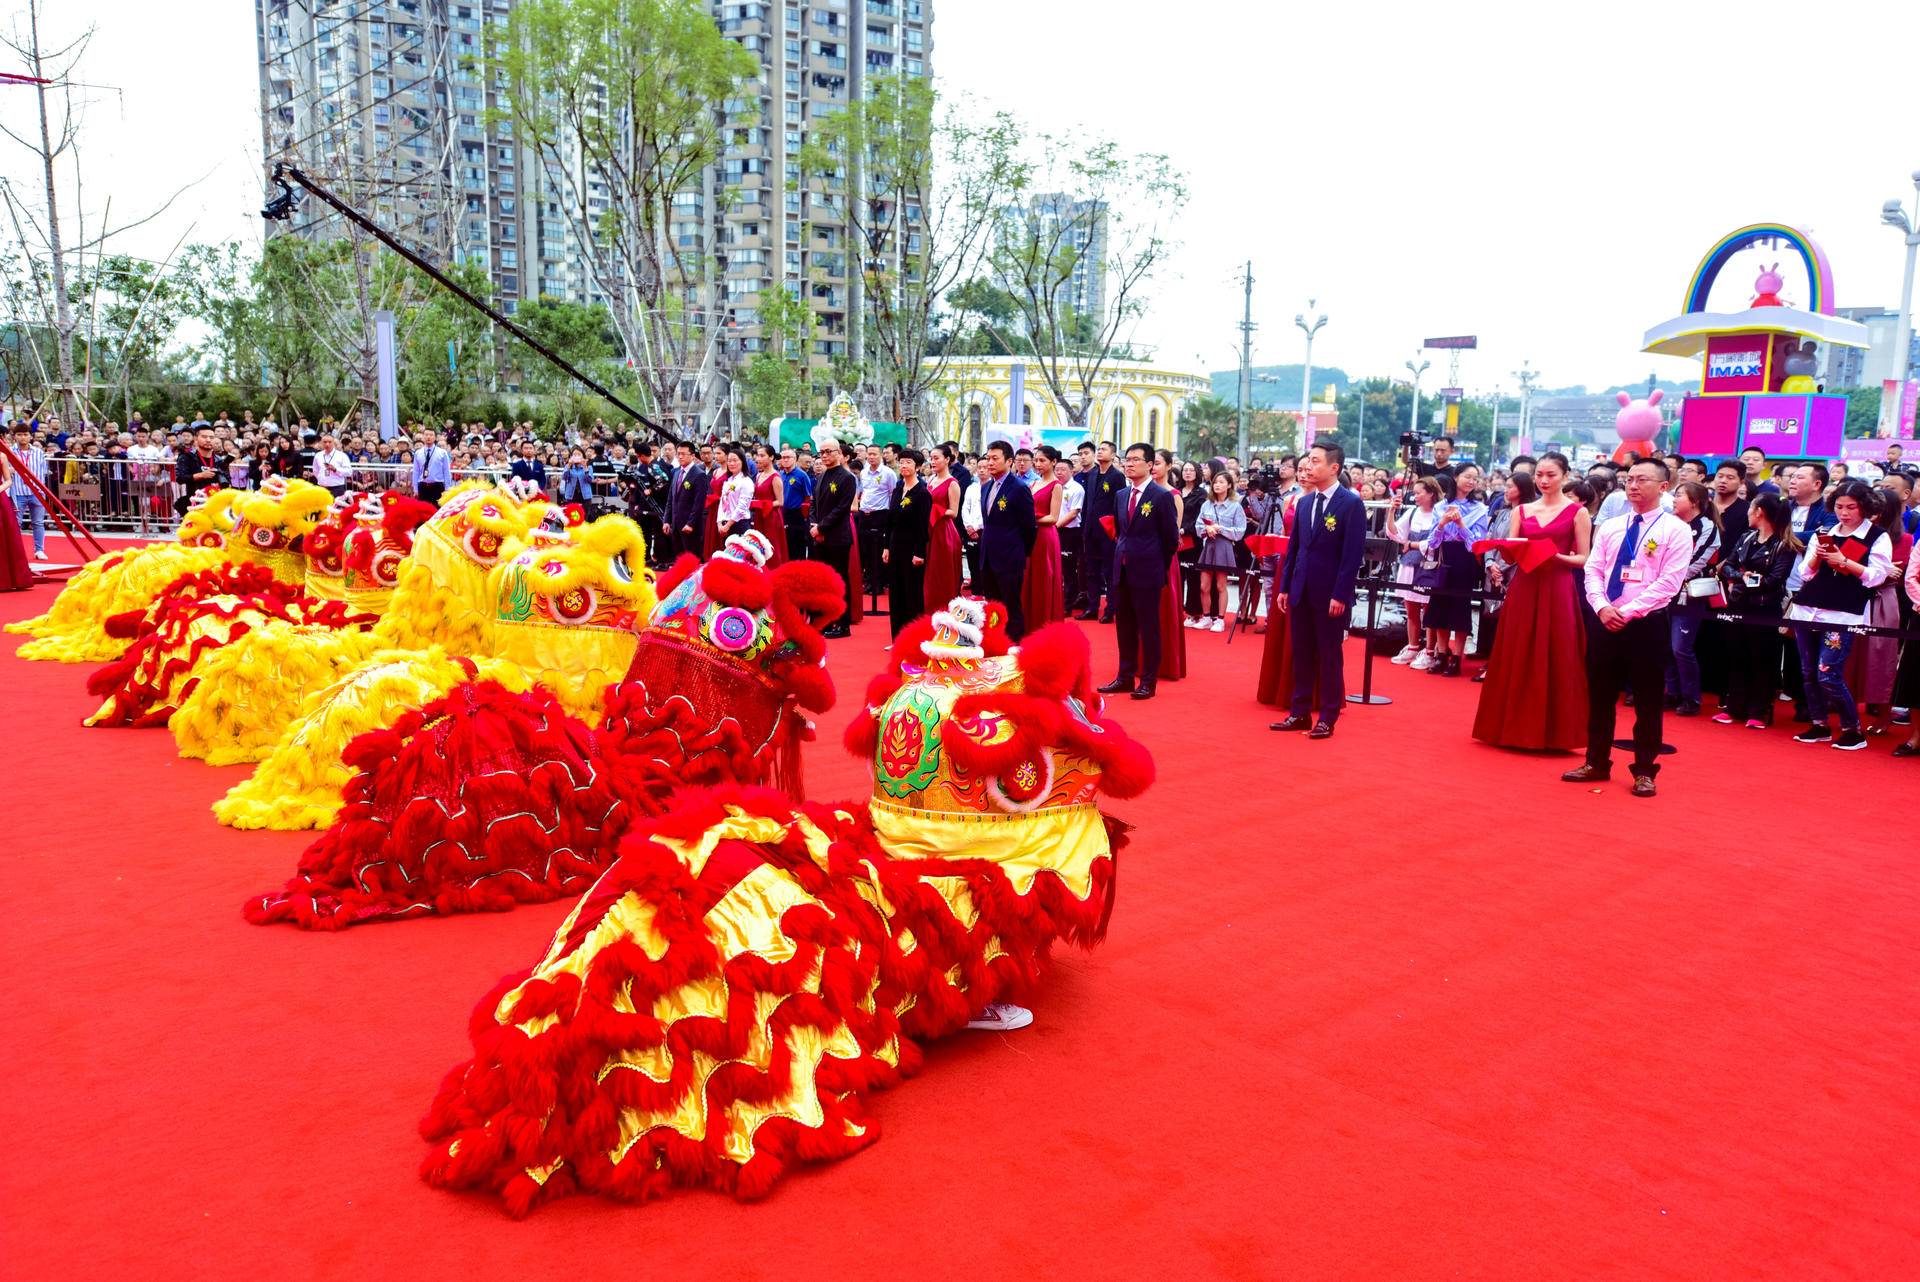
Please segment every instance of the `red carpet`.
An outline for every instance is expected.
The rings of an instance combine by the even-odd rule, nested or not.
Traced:
[[[10,1279],[643,1277],[648,1278],[1899,1278],[1920,1275],[1919,886],[1913,825],[1920,764],[1793,746],[1786,736],[1681,721],[1657,801],[1560,784],[1566,759],[1508,755],[1468,740],[1475,686],[1380,666],[1392,707],[1352,710],[1328,744],[1274,736],[1251,698],[1259,639],[1191,635],[1193,677],[1121,716],[1159,758],[1161,783],[1121,812],[1138,824],[1108,945],[1062,958],[1029,1031],[943,1043],[920,1077],[877,1101],[885,1138],[856,1158],[791,1179],[759,1206],[696,1192],[640,1209],[577,1198],[514,1224],[489,1203],[435,1192],[418,1181],[416,1124],[441,1074],[463,1056],[469,1007],[504,970],[534,960],[569,905],[318,935],[244,925],[240,899],[283,881],[308,837],[222,830],[206,808],[241,773],[178,760],[164,731],[82,730],[84,670],[0,657],[7,741],[4,1123],[10,1154],[0,1170],[0,1276]],[[871,620],[833,654],[843,700],[852,702],[877,662],[885,621]],[[816,797],[862,795],[860,768],[822,742],[808,767]],[[0,600],[4,620],[44,610],[52,588]]]

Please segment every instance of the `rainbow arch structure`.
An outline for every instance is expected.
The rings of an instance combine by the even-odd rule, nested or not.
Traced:
[[[1737,252],[1762,241],[1771,240],[1785,241],[1800,258],[1806,269],[1812,292],[1806,310],[1830,316],[1834,314],[1834,292],[1832,270],[1824,249],[1806,232],[1783,223],[1757,223],[1739,229],[1721,238],[1700,262],[1688,287],[1683,314],[1704,313],[1706,300],[1720,272]]]

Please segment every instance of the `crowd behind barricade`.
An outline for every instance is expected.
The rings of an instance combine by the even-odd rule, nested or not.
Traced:
[[[1163,485],[1173,500],[1178,549],[1159,606],[1157,680],[1185,675],[1185,631],[1268,630],[1277,548],[1305,489],[1297,456],[1182,459],[1167,451],[1085,440],[1072,452],[1000,445],[972,455],[951,440],[926,449],[665,441],[632,424],[598,421],[546,438],[529,422],[410,424],[389,441],[370,428],[303,418],[284,424],[248,413],[70,427],[51,415],[14,417],[8,429],[15,452],[86,521],[164,529],[200,489],[257,488],[273,477],[305,477],[333,491],[395,489],[433,500],[468,476],[519,477],[592,516],[623,512],[639,524],[659,565],[686,551],[707,557],[732,534],[760,527],[786,556],[824,559],[851,581],[841,633],[863,617],[861,597],[885,598],[894,628],[965,587],[1005,602],[1015,634],[1070,615],[1114,624],[1122,610],[1115,525],[1128,494]],[[1920,644],[1894,634],[1912,630],[1920,589],[1910,551],[1920,522],[1920,473],[1895,442],[1857,477],[1839,462],[1771,462],[1757,449],[1714,465],[1677,455],[1662,456],[1661,506],[1691,528],[1696,555],[1670,608],[1665,701],[1677,716],[1699,715],[1713,698],[1715,721],[1764,728],[1788,705],[1807,739],[1852,749],[1903,724],[1920,695]],[[1526,573],[1513,548],[1474,552],[1474,544],[1542,536],[1530,512],[1579,513],[1579,542],[1556,563],[1578,573],[1593,530],[1629,509],[1623,466],[1603,460],[1578,473],[1560,455],[1518,456],[1490,469],[1458,456],[1445,436],[1423,457],[1388,466],[1346,462],[1338,481],[1364,501],[1369,539],[1360,581],[1402,636],[1391,662],[1444,678],[1494,654],[1506,598]],[[1805,607],[1803,585],[1830,554],[1861,565],[1843,608]],[[6,488],[42,559],[46,510],[18,478]],[[1920,754],[1920,734],[1898,750]]]

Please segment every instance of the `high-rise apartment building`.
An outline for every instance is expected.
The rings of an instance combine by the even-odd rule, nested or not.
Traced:
[[[1030,196],[1024,208],[1015,207],[1006,213],[1002,234],[1019,244],[1039,246],[1045,252],[1071,252],[1075,258],[1062,295],[1062,300],[1076,316],[1092,318],[1096,330],[1107,306],[1105,272],[1108,253],[1108,210],[1104,201],[1077,199],[1066,193],[1040,193]]]
[[[504,28],[514,0],[255,0],[265,160],[293,159],[419,245],[449,260],[485,263],[504,312],[541,295],[581,302],[607,301],[580,253],[580,237],[545,158],[521,148],[511,124],[485,125],[485,111],[501,106],[479,67],[488,28]],[[861,269],[839,201],[850,195],[802,174],[800,154],[813,123],[859,99],[875,76],[931,74],[933,0],[749,0],[740,4],[708,0],[719,30],[759,58],[761,76],[714,110],[729,122],[721,157],[695,188],[674,196],[667,231],[690,265],[684,298],[705,317],[727,322],[724,343],[713,344],[702,369],[715,373],[762,347],[759,310],[764,293],[781,288],[805,298],[817,318],[810,359],[819,365],[860,351]],[[293,231],[329,235],[340,224],[311,202],[295,215]],[[607,202],[593,174],[577,174],[588,205]]]
[[[734,129],[715,184],[733,195],[712,225],[720,302],[737,321],[743,352],[760,351],[760,295],[783,287],[804,297],[817,318],[811,358],[817,363],[861,353],[862,259],[840,205],[851,194],[802,173],[800,155],[813,123],[864,97],[875,77],[931,75],[933,3],[929,0],[813,0],[808,4],[751,1],[715,5],[722,30],[760,58],[764,75],[758,87],[759,123]],[[752,103],[736,103],[751,117]]]

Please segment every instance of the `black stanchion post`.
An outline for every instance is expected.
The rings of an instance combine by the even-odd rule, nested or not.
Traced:
[[[1361,692],[1345,695],[1348,703],[1377,706],[1389,704],[1393,701],[1387,696],[1373,694],[1372,689],[1372,674],[1374,663],[1372,636],[1377,626],[1380,589],[1376,586],[1369,586],[1368,622],[1363,637],[1363,687]]]

